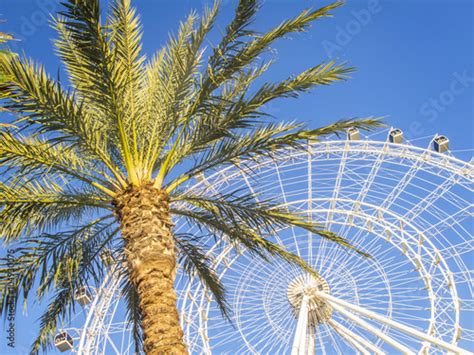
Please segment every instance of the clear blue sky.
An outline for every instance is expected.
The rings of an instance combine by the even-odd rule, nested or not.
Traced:
[[[277,118],[303,121],[314,127],[327,124],[336,119],[367,115],[387,116],[387,124],[401,128],[410,140],[438,133],[447,135],[451,141],[451,147],[462,159],[469,159],[472,154],[473,142],[473,94],[474,80],[473,57],[473,0],[349,0],[347,5],[335,12],[336,17],[318,22],[305,34],[293,35],[291,40],[279,42],[275,47],[278,60],[264,79],[271,81],[279,80],[330,58],[346,61],[358,69],[349,82],[319,89],[296,100],[279,101],[268,108]],[[52,74],[56,75],[59,63],[53,53],[51,42],[55,32],[48,27],[48,14],[60,8],[56,0],[0,0],[0,15],[8,21],[1,25],[1,31],[9,32],[21,40],[14,47],[43,63]],[[144,29],[144,51],[151,56],[166,41],[168,32],[177,30],[177,24],[193,9],[201,10],[206,1],[192,0],[137,0],[135,3],[142,17]],[[268,29],[305,8],[321,6],[330,1],[300,0],[266,0],[255,24],[259,30]],[[32,338],[37,311],[30,309],[28,318],[17,314],[17,353],[25,351]],[[222,29],[231,17],[236,1],[223,0],[222,12],[216,27]],[[0,353],[5,354],[6,331],[2,329],[0,336]],[[211,40],[218,40],[216,32]]]

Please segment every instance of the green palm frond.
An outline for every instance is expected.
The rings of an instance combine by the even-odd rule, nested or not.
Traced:
[[[295,135],[289,136],[289,132],[299,126],[294,124],[281,123],[279,124],[270,124],[261,128],[256,128],[250,133],[243,135],[235,135],[223,134],[222,138],[213,140],[210,146],[205,149],[208,142],[204,142],[201,146],[194,147],[193,153],[201,153],[193,167],[181,177],[173,181],[171,185],[168,187],[168,191],[172,191],[178,185],[192,177],[202,172],[216,167],[221,165],[234,163],[240,159],[249,159],[257,156],[262,157],[271,155],[270,153],[276,154],[279,148],[289,147],[301,144],[301,139]],[[179,159],[183,158],[180,153],[176,158]],[[183,148],[182,152],[186,152]]]
[[[243,101],[236,109],[238,117],[258,117],[261,113],[257,110],[274,99],[291,97],[296,98],[301,92],[306,92],[318,85],[329,85],[333,83],[347,78],[347,74],[354,70],[351,68],[347,68],[341,65],[337,65],[333,62],[318,65],[305,71],[293,78],[290,78],[277,84],[265,84],[250,98]]]
[[[232,193],[222,194],[216,193],[212,194],[206,191],[204,193],[194,194],[186,191],[171,197],[171,201],[176,202],[180,201],[186,203],[210,214],[218,216],[223,220],[227,220],[237,225],[245,225],[248,229],[253,231],[258,235],[278,234],[278,228],[284,228],[290,225],[301,228],[345,247],[351,249],[364,256],[369,255],[351,245],[348,241],[332,232],[325,231],[321,225],[312,221],[308,220],[304,216],[272,202],[259,198],[255,191],[252,194],[245,191],[233,191]]]
[[[31,348],[31,354],[38,354],[41,349],[44,352],[51,350],[54,337],[53,336],[57,329],[58,324],[61,318],[72,314],[66,310],[73,307],[74,303],[74,290],[82,286],[86,280],[83,280],[83,282],[67,283],[63,285],[58,285],[52,298],[49,302],[45,312],[41,316],[39,320],[40,322],[40,330],[38,336],[33,342]]]
[[[194,30],[195,15],[191,14],[186,22],[181,25],[177,38],[171,37],[167,50],[160,52],[149,70],[150,90],[147,97],[151,107],[149,111],[152,116],[157,116],[162,119],[154,118],[149,140],[151,143],[147,152],[146,161],[146,170],[150,177],[158,160],[170,165],[170,160],[159,156],[164,148],[179,129],[183,130],[182,124],[187,125],[190,119],[200,108],[199,99],[195,99],[199,86],[199,68],[201,64],[203,52],[201,48],[207,35],[213,26],[219,9],[220,1],[215,1],[214,6],[206,10],[198,27]],[[168,169],[163,168],[156,180],[162,180]],[[173,146],[178,147],[178,139]],[[146,130],[142,135],[147,136]],[[182,137],[182,133],[177,135]]]
[[[148,118],[152,125],[149,129],[151,133],[143,132],[150,142],[147,160],[149,169],[157,158],[161,150],[175,131],[177,124],[195,92],[195,77],[201,58],[199,50],[201,43],[192,44],[194,40],[201,41],[205,38],[193,39],[195,15],[191,14],[186,22],[182,23],[176,37],[171,37],[167,48],[164,52],[160,52],[148,69],[149,91],[147,95],[151,117]],[[214,20],[210,17],[209,21]]]
[[[240,1],[236,9],[234,17],[231,23],[227,26],[226,31],[220,42],[215,48],[209,60],[208,75],[215,78],[214,73],[222,70],[227,63],[227,58],[238,52],[241,47],[246,42],[243,40],[256,34],[249,28],[255,17],[256,12],[258,11],[259,5],[256,0],[243,0],[245,1]]]
[[[249,98],[240,97],[235,103],[227,99],[224,104],[216,105],[213,110],[200,117],[189,130],[183,135],[178,149],[169,152],[170,166],[174,166],[184,158],[194,153],[201,151],[217,140],[232,135],[233,130],[245,128],[254,128],[256,119],[267,114],[260,109],[266,104],[275,99],[289,97],[297,97],[300,92],[305,92],[318,85],[327,85],[346,78],[346,76],[352,69],[336,65],[332,61],[324,65],[319,65],[306,71],[295,77],[283,81],[277,84],[265,84],[254,94]],[[243,77],[244,83],[249,79],[255,80],[255,78],[266,70],[266,66],[257,69]],[[241,89],[236,84],[237,90]]]
[[[100,5],[98,0],[90,0],[84,1],[68,0],[63,3],[64,9],[54,21],[60,37],[56,42],[56,48],[69,74],[71,81],[78,92],[79,96],[85,98],[88,103],[95,105],[94,109],[100,109],[104,112],[115,110],[116,106],[110,106],[111,96],[110,88],[113,83],[111,64],[113,57],[112,51],[108,44],[105,31],[100,22]],[[103,119],[113,119],[104,115]]]
[[[109,208],[106,201],[94,197],[94,194],[86,190],[79,190],[65,186],[63,182],[44,178],[31,181],[21,180],[17,181],[13,180],[9,184],[0,183],[0,236],[7,242],[29,235],[42,232],[59,226],[69,221],[76,220],[86,213],[91,213],[100,209]]]
[[[241,160],[254,159],[258,159],[264,157],[276,157],[286,149],[306,149],[305,145],[307,141],[317,141],[325,136],[334,134],[338,135],[343,132],[348,128],[353,127],[369,130],[382,125],[380,120],[375,118],[353,119],[339,121],[329,126],[311,130],[301,129],[299,125],[285,123],[275,124],[270,123],[259,129],[255,124],[253,132],[244,135],[228,136],[216,141],[199,156],[196,163],[186,172],[182,174],[171,182],[165,189],[170,192],[184,182],[197,175],[207,170],[215,169],[220,166],[232,164],[234,165]],[[202,152],[201,148],[198,152]]]
[[[127,318],[130,324],[132,324],[132,334],[135,346],[135,353],[140,353],[143,348],[142,316],[142,313],[139,304],[139,296],[135,288],[131,282],[129,274],[127,268],[120,268],[121,278],[123,280],[121,286],[121,293],[125,301],[126,305],[127,314]]]
[[[204,252],[203,247],[199,246],[199,242],[197,237],[189,234],[175,234],[175,240],[179,254],[179,261],[186,273],[191,277],[197,274],[199,278],[206,288],[214,297],[214,299],[222,314],[226,319],[230,320],[230,309],[225,297],[225,290],[216,273],[213,266],[213,262],[209,256]]]
[[[13,36],[7,33],[1,32],[0,33],[0,44],[3,44],[11,40],[13,40]]]
[[[17,256],[13,259],[1,258],[0,274],[8,273],[8,264],[10,262],[11,284],[21,288],[23,298],[27,299],[36,277],[39,272],[39,285],[36,291],[40,298],[47,294],[50,289],[67,279],[71,279],[76,270],[82,261],[95,262],[95,251],[102,243],[104,236],[108,237],[108,233],[113,223],[112,215],[106,215],[74,230],[51,234],[46,233],[32,237],[25,238],[14,248],[10,250]],[[3,302],[1,308],[5,308],[9,305],[5,301],[5,297],[10,297],[7,280],[1,283]],[[91,272],[96,265],[91,264]]]
[[[382,118],[369,117],[367,118],[349,119],[336,121],[336,122],[327,126],[315,129],[308,130],[302,134],[302,138],[306,139],[312,142],[318,142],[323,137],[333,135],[340,137],[342,133],[344,133],[350,128],[357,128],[362,129],[366,131],[371,131],[377,128],[385,126],[381,119]]]
[[[313,21],[330,16],[329,12],[343,4],[342,2],[336,2],[316,10],[305,10],[296,17],[290,20],[285,21],[281,24],[266,33],[253,37],[257,37],[232,50],[226,55],[224,54],[224,63],[220,69],[211,75],[213,81],[219,85],[230,78],[233,74],[246,67],[259,57],[263,53],[268,50],[275,41],[282,38],[291,33],[305,31]],[[255,1],[245,1],[254,9],[256,8]],[[245,19],[246,23],[251,22],[253,14]]]
[[[37,280],[38,284],[36,292],[38,298],[43,299],[52,289],[56,291],[44,314],[40,317],[40,332],[33,345],[32,351],[36,353],[41,348],[46,349],[57,326],[59,320],[69,316],[74,309],[74,291],[80,287],[92,282],[99,285],[103,277],[103,270],[100,259],[99,254],[117,231],[113,224],[113,220],[109,214],[76,229],[55,234],[45,234],[25,239],[12,250],[14,257],[0,258],[0,275],[4,276],[0,285],[1,305],[1,311],[5,312],[20,299],[28,299],[30,293]]]
[[[197,211],[190,209],[181,208],[177,209],[172,209],[172,212],[187,219],[192,223],[203,227],[217,239],[226,238],[234,247],[241,246],[248,251],[250,255],[257,256],[268,261],[270,257],[278,257],[287,262],[302,269],[312,275],[317,275],[317,272],[300,257],[292,253],[287,251],[284,247],[274,243],[269,240],[270,234],[266,236],[261,234],[257,234],[255,231],[244,224],[239,224],[234,221],[225,220],[222,217],[206,211]]]
[[[0,165],[10,169],[9,174],[15,175],[16,178],[23,176],[41,176],[45,174],[57,174],[64,177],[71,177],[87,183],[93,186],[97,182],[108,188],[114,188],[108,185],[111,179],[106,172],[97,171],[97,164],[95,164],[93,156],[88,156],[86,152],[79,152],[73,147],[64,145],[60,143],[52,144],[44,140],[33,137],[25,137],[18,134],[15,135],[9,132],[0,132]]]
[[[87,114],[82,103],[76,101],[74,96],[64,91],[60,84],[49,77],[42,66],[38,66],[28,59],[23,61],[16,57],[4,58],[0,59],[0,65],[10,78],[11,82],[8,84],[9,100],[5,107],[10,110],[22,114],[20,122],[28,127],[32,127],[40,134],[56,133],[56,135],[49,139],[53,144],[57,141],[79,147],[89,153],[94,155],[106,165],[114,175],[118,175],[118,171],[111,161],[106,146],[107,133],[101,123],[96,121]],[[108,191],[103,187],[104,192]]]
[[[113,49],[117,47],[112,40],[112,36],[116,39],[119,34],[123,32],[123,20],[114,16],[122,16],[118,11],[112,12],[110,21],[116,24],[115,32],[111,35],[109,27],[101,24],[100,9],[100,2],[96,0],[79,1],[69,0],[64,5],[67,10],[59,13],[63,18],[57,20],[64,28],[77,51],[82,56],[78,64],[76,59],[69,63],[79,70],[83,69],[86,74],[78,89],[82,89],[80,94],[87,98],[86,103],[100,113],[99,117],[105,118],[104,127],[117,144],[115,148],[121,151],[119,155],[128,173],[129,180],[136,184],[138,180],[133,153],[133,141],[132,122],[135,118],[127,115],[130,97],[126,94],[125,84],[129,78],[128,73],[121,60],[116,56],[122,55]],[[136,35],[136,29],[130,28],[136,21],[133,17],[127,16],[125,23],[127,33]],[[128,16],[126,2],[116,2],[115,9],[123,10]],[[123,48],[134,45],[123,43]],[[122,24],[122,29],[118,30],[118,24]],[[121,52],[128,51],[124,48]]]
[[[110,40],[114,50],[113,56],[115,65],[121,72],[118,78],[117,88],[119,88],[117,96],[122,98],[123,102],[121,110],[123,117],[131,117],[125,124],[130,126],[125,129],[131,132],[131,152],[133,161],[139,160],[137,122],[139,117],[138,113],[142,111],[143,103],[140,98],[136,93],[141,89],[144,78],[144,72],[142,69],[145,59],[141,54],[141,26],[135,10],[130,5],[130,0],[117,0],[112,3],[110,19]]]

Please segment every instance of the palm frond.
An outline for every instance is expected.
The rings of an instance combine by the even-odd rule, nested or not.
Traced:
[[[206,11],[198,27],[194,30],[195,15],[191,14],[186,22],[182,24],[176,38],[171,37],[166,50],[159,53],[148,70],[149,89],[146,97],[149,103],[149,113],[154,117],[148,140],[150,142],[147,155],[147,170],[151,173],[164,146],[179,128],[181,124],[186,123],[189,117],[197,110],[196,101],[193,102],[198,84],[198,72],[202,57],[202,46],[206,36],[212,28],[219,10],[220,2],[215,0],[214,6]],[[147,137],[147,132],[143,132],[145,137]]]
[[[336,121],[336,122],[327,126],[322,127],[315,129],[311,129],[306,132],[302,134],[302,138],[306,139],[312,142],[317,142],[323,137],[334,135],[338,137],[343,133],[350,128],[358,128],[367,131],[372,131],[376,129],[385,125],[380,117],[368,117],[366,118],[355,118]]]
[[[121,293],[124,298],[126,303],[127,315],[128,320],[132,325],[132,334],[135,346],[135,353],[137,354],[141,352],[143,348],[142,318],[142,314],[139,303],[139,296],[135,288],[131,282],[128,270],[124,266],[120,271],[122,274],[122,278]]]
[[[190,43],[193,37],[194,27],[196,17],[194,13],[188,16],[187,21],[181,24],[177,35],[170,37],[169,43],[165,51],[159,53],[148,69],[149,90],[147,100],[149,101],[150,115],[154,116],[151,127],[147,128],[151,133],[144,132],[150,142],[148,164],[153,165],[161,150],[177,129],[180,116],[189,104],[191,98],[194,94],[195,77],[201,56],[197,48],[191,48]]]
[[[120,156],[128,174],[129,181],[135,185],[138,181],[136,169],[137,164],[132,153],[133,147],[133,132],[131,132],[131,122],[134,118],[127,115],[128,102],[129,98],[126,93],[125,84],[128,78],[126,70],[123,66],[123,61],[118,60],[117,55],[121,56],[114,50],[115,46],[111,40],[112,35],[107,27],[101,24],[100,9],[100,2],[96,0],[79,1],[73,0],[67,0],[63,5],[67,10],[60,12],[61,17],[57,21],[63,29],[72,43],[69,47],[77,48],[81,57],[79,63],[74,57],[69,63],[79,75],[83,70],[86,74],[78,87],[81,91],[81,95],[87,98],[86,102],[105,117],[107,122],[105,126],[108,132],[118,144],[115,148],[120,152]],[[132,29],[130,22],[126,22],[127,30],[136,34]],[[117,35],[122,32],[115,30],[115,40]],[[69,55],[65,60],[72,59]],[[126,2],[123,8],[126,12]],[[124,42],[122,48],[127,47]],[[86,75],[91,72],[95,75]],[[67,43],[63,48],[68,48]],[[119,24],[121,19],[117,19]]]
[[[308,91],[318,85],[328,85],[347,78],[347,74],[354,70],[351,68],[347,68],[341,65],[336,65],[333,61],[326,64],[320,64],[303,72],[295,77],[288,79],[276,84],[265,84],[251,97],[247,99],[243,99],[234,106],[228,115],[237,119],[243,120],[249,117],[257,117],[266,113],[258,110],[263,106],[274,99],[291,97],[294,98],[298,97],[300,93]]]
[[[36,293],[40,301],[52,289],[56,290],[56,294],[41,318],[40,332],[36,340],[33,344],[32,352],[37,353],[41,347],[45,350],[48,346],[59,320],[70,315],[70,312],[74,310],[74,292],[80,287],[92,282],[99,285],[103,277],[103,269],[98,255],[118,231],[113,227],[114,221],[110,220],[111,214],[97,219],[90,223],[72,230],[53,234],[46,234],[27,238],[16,246],[9,256],[0,259],[0,275],[2,275],[0,286],[0,312],[6,312],[21,298],[26,300],[33,286],[37,283],[38,287]]]
[[[248,28],[252,22],[259,7],[257,0],[240,0],[236,9],[234,17],[231,23],[227,26],[226,31],[220,42],[213,51],[213,53],[209,59],[209,63],[206,74],[206,79],[200,94],[201,100],[208,96],[211,91],[221,85],[222,83],[231,78],[231,74],[236,73],[235,67],[228,70],[231,66],[229,62],[232,57],[237,54],[246,43],[244,39],[255,35],[255,32]]]
[[[56,331],[62,317],[70,317],[72,311],[74,311],[73,304],[74,306],[74,290],[69,284],[63,287],[57,286],[56,291],[48,305],[45,312],[41,316],[39,320],[40,322],[40,329],[38,335],[32,344],[30,353],[36,355],[41,351],[46,352],[52,348],[53,336]],[[80,287],[87,281],[82,279],[82,282],[78,281],[77,282],[76,288]]]
[[[114,54],[115,66],[120,69],[121,73],[117,87],[120,90],[118,96],[123,98],[123,115],[130,118],[127,123],[131,132],[132,157],[135,160],[139,159],[139,151],[137,125],[138,113],[143,111],[142,108],[144,103],[140,101],[141,97],[135,94],[141,90],[144,79],[144,71],[141,69],[146,58],[141,55],[141,26],[137,15],[135,9],[131,8],[130,0],[115,0],[112,4],[109,22],[111,47],[112,45],[114,49]]]
[[[290,264],[298,267],[312,275],[317,275],[317,272],[300,257],[288,251],[283,247],[271,242],[265,235],[259,234],[244,224],[238,224],[233,221],[226,220],[215,214],[204,211],[196,211],[191,209],[181,208],[172,208],[172,213],[187,218],[190,222],[195,223],[203,228],[206,228],[208,232],[214,235],[216,239],[225,238],[234,246],[243,246],[251,255],[260,257],[267,261],[272,257],[278,257]]]
[[[207,170],[214,169],[223,165],[235,164],[239,161],[248,159],[275,158],[282,153],[284,149],[305,149],[306,140],[316,141],[328,135],[341,133],[350,127],[357,127],[370,130],[381,125],[380,120],[374,118],[356,119],[338,121],[331,126],[310,130],[301,129],[300,125],[290,124],[271,124],[265,125],[261,128],[256,128],[250,133],[242,135],[236,135],[217,140],[211,146],[206,148],[203,152],[196,160],[195,164],[186,172],[174,180],[166,187],[167,191],[171,191],[184,182],[197,175]]]
[[[8,81],[8,77],[4,71],[0,68],[0,99],[4,98],[6,95],[3,88],[2,89],[2,84],[6,83]],[[0,44],[3,44],[11,40],[13,40],[13,36],[9,34],[2,32],[0,32]],[[0,56],[11,56],[12,54],[11,52],[6,49],[0,49]],[[0,108],[0,112],[5,109]]]
[[[271,201],[259,198],[255,191],[251,193],[244,191],[237,190],[230,193],[223,194],[217,193],[211,194],[205,191],[203,193],[195,194],[185,191],[171,197],[171,201],[177,202],[179,201],[184,202],[201,210],[217,216],[223,220],[227,220],[236,225],[245,225],[248,229],[253,231],[259,235],[276,234],[278,230],[291,226],[298,227],[315,234],[349,249],[351,249],[364,256],[370,256],[351,244],[349,241],[332,232],[324,230],[323,226],[306,218],[306,217],[279,205]]]
[[[328,85],[336,81],[343,80],[352,69],[329,62],[325,65],[321,64],[304,72],[297,76],[283,81],[277,84],[265,84],[254,93],[249,99],[242,96],[235,102],[218,105],[215,110],[203,115],[197,123],[182,138],[180,148],[176,150],[176,154],[172,157],[170,166],[174,166],[189,155],[200,151],[218,140],[232,135],[232,130],[247,128],[253,128],[256,121],[262,116],[268,115],[261,109],[269,102],[278,98],[297,97],[301,92],[305,92],[318,85]],[[244,83],[249,79],[253,81],[267,67],[265,66],[251,72],[243,77]],[[233,83],[236,91],[243,89],[238,83]]]
[[[45,140],[34,137],[25,137],[19,134],[15,135],[6,131],[0,131],[0,166],[8,169],[8,175],[14,175],[16,179],[23,176],[41,176],[45,174],[56,174],[87,183],[92,187],[99,186],[108,189],[114,188],[109,184],[115,181],[105,172],[100,172],[100,166],[92,157],[87,155],[87,152],[79,152],[74,148],[61,143],[52,144]]]
[[[110,89],[111,85],[110,64],[112,60],[112,54],[107,42],[107,38],[100,23],[100,2],[96,0],[77,1],[73,0],[67,0],[62,3],[64,9],[55,20],[54,24],[58,31],[59,37],[55,42],[56,48],[65,65],[71,80],[78,92],[79,96],[85,98],[87,103],[95,105],[95,109],[107,112],[113,108],[108,107],[110,99]]]
[[[99,161],[103,162],[116,177],[120,175],[117,168],[111,161],[107,149],[107,134],[100,122],[96,122],[93,117],[89,116],[84,109],[83,103],[77,103],[74,96],[64,91],[59,83],[49,77],[42,66],[35,65],[32,61],[25,59],[21,60],[17,57],[7,58],[0,58],[0,66],[7,74],[11,80],[3,87],[8,94],[5,103],[5,107],[22,116],[18,122],[33,128],[40,134],[52,133],[49,139],[52,143],[60,142],[75,146],[96,157]]]
[[[219,85],[232,77],[233,74],[248,66],[263,53],[268,50],[271,45],[277,40],[291,33],[305,31],[313,21],[321,18],[330,16],[329,12],[343,4],[342,2],[336,2],[319,9],[313,10],[305,10],[296,17],[286,21],[266,33],[257,36],[253,39],[242,46],[238,46],[236,50],[230,51],[229,55],[224,57],[224,63],[222,67],[218,67],[218,71],[212,75],[213,81]],[[257,5],[253,4],[255,10]]]
[[[35,181],[13,180],[8,184],[0,183],[0,237],[6,242],[20,238],[28,235],[40,233],[59,226],[68,221],[80,219],[86,213],[110,208],[109,203],[99,197],[95,197],[88,190],[80,190],[65,186],[64,182],[43,178]]]
[[[191,277],[197,274],[202,283],[206,286],[207,290],[213,295],[214,299],[222,314],[226,319],[230,320],[230,309],[225,297],[225,289],[217,275],[213,266],[213,262],[210,258],[198,244],[197,238],[188,234],[175,234],[174,237],[179,253],[179,261],[186,273]]]

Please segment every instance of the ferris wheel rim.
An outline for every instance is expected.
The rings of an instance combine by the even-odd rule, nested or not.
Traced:
[[[424,156],[434,157],[438,160],[444,161],[441,167],[430,159],[416,158],[416,154],[410,154],[402,157],[411,160],[415,164],[420,162],[445,170],[449,170],[452,175],[456,175],[471,182],[473,176],[472,173],[473,164],[443,153],[439,153],[431,150],[404,144],[366,140],[351,141],[335,140],[329,140],[309,144],[311,149],[321,147],[328,149],[331,148],[330,154],[341,153],[358,153],[365,154],[369,153],[382,155],[391,153],[392,155],[399,158],[408,151],[418,153],[422,152]],[[229,181],[243,172],[240,170],[232,172],[235,167],[229,166],[205,177],[202,181],[198,181],[189,188],[192,190],[206,189],[206,182],[217,177],[226,176]],[[285,161],[305,157],[308,153],[299,151],[299,152],[289,150],[284,158]],[[183,302],[181,310],[182,317],[181,320],[183,328],[188,329],[187,335],[190,333],[190,323],[186,324],[185,308],[185,302]],[[223,263],[227,254],[232,253],[232,248],[228,248],[218,263]],[[259,166],[265,166],[271,164],[270,160],[258,161]],[[321,210],[314,209],[306,212],[314,214],[321,212]],[[192,292],[196,295],[204,288],[198,287]],[[459,308],[456,312],[456,324],[459,324]],[[206,301],[202,295],[199,306],[200,308]],[[453,334],[452,344],[457,344],[456,334]],[[429,333],[432,326],[432,319],[430,319],[429,329],[426,331]],[[186,289],[190,290],[193,283],[191,281]],[[403,219],[405,216],[396,214],[397,218]],[[448,266],[443,260],[441,263],[445,264],[446,270],[450,270]],[[209,347],[204,352],[210,354],[211,350]],[[209,314],[210,301],[207,304],[207,311]],[[245,251],[234,257],[238,259]],[[188,296],[189,292],[185,292],[185,301]],[[418,230],[416,226],[411,226],[414,230]],[[118,291],[118,284],[116,284],[115,291]],[[326,213],[335,211],[327,209]],[[457,287],[453,287],[455,294]],[[300,201],[292,201],[293,204]],[[386,212],[390,213],[390,207]],[[349,328],[344,331],[350,331]]]
[[[338,139],[339,140],[323,140],[315,142],[307,142],[311,148],[322,146],[336,148],[338,150],[331,150],[330,153],[345,151],[352,151],[348,148],[357,148],[357,146],[372,146],[375,148],[388,148],[387,151],[362,149],[352,150],[362,153],[372,152],[375,153],[392,153],[402,149],[405,151],[412,151],[416,153],[420,153],[435,157],[450,164],[443,165],[443,167],[447,167],[456,174],[472,180],[474,179],[474,165],[473,161],[465,161],[451,155],[437,152],[429,148],[423,148],[403,143],[392,143],[388,141],[360,140],[354,141]],[[305,156],[307,152],[295,149],[290,149],[282,151],[287,159]],[[234,165],[230,165],[210,174],[206,179],[212,179],[213,177],[222,175],[235,169]],[[401,157],[436,166],[433,161],[416,158],[417,154],[405,156],[400,153],[393,156],[397,157]],[[205,183],[201,181],[196,181],[189,188],[191,191],[201,189]],[[256,163],[256,165],[262,165],[271,164],[272,160],[264,158]],[[241,174],[237,170],[234,175]],[[463,169],[468,169],[468,171],[463,171]]]
[[[462,162],[460,163],[464,166],[463,167],[467,164],[471,164],[470,163],[466,163],[460,160],[451,157],[447,159],[450,159],[457,162]],[[437,153],[438,155],[439,156],[444,158],[443,154]],[[210,175],[207,179],[211,179],[214,175]],[[300,156],[306,154],[304,153],[299,153]],[[466,175],[465,171],[460,174],[465,175]],[[215,175],[221,175],[221,173],[216,173]],[[405,147],[412,148],[414,147],[408,146]],[[456,342],[455,338],[454,340],[453,338],[453,342]],[[338,141],[336,142],[340,144],[340,142]],[[347,142],[345,142],[345,145],[347,145]],[[423,149],[419,148],[417,149],[421,150]],[[237,176],[240,173],[236,173]],[[385,142],[384,145],[387,145]],[[371,143],[370,141],[367,142]],[[358,141],[357,143],[359,143]]]

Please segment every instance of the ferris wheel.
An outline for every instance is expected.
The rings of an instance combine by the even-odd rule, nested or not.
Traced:
[[[211,296],[196,277],[189,277],[179,270],[176,284],[181,321],[189,351],[193,354],[347,354],[418,353],[422,354],[469,353],[474,351],[474,307],[472,274],[474,258],[473,215],[474,164],[457,159],[448,149],[448,138],[436,135],[424,149],[405,141],[401,130],[391,129],[383,139],[375,140],[362,137],[356,129],[348,130],[347,139],[328,140],[308,145],[308,151],[282,151],[278,159],[267,159],[242,165],[239,169],[231,167],[200,178],[192,187],[204,193],[224,193],[244,188],[255,194],[255,198],[270,199],[319,223],[371,255],[367,258],[307,232],[294,228],[281,229],[273,236],[274,240],[303,258],[320,274],[314,278],[295,267],[279,260],[268,262],[252,257],[243,249],[235,249],[224,240],[204,240],[219,276],[225,286],[232,311],[231,322],[224,320]],[[121,280],[113,277],[113,266],[103,284],[96,289],[82,290],[84,310],[81,320],[61,329],[57,342],[66,346],[57,349],[84,354],[125,354],[134,352],[130,326],[124,320],[122,301],[118,292]],[[195,227],[187,224],[185,220],[175,220],[177,232],[193,233]],[[244,169],[251,169],[259,176],[255,179],[249,178]]]

